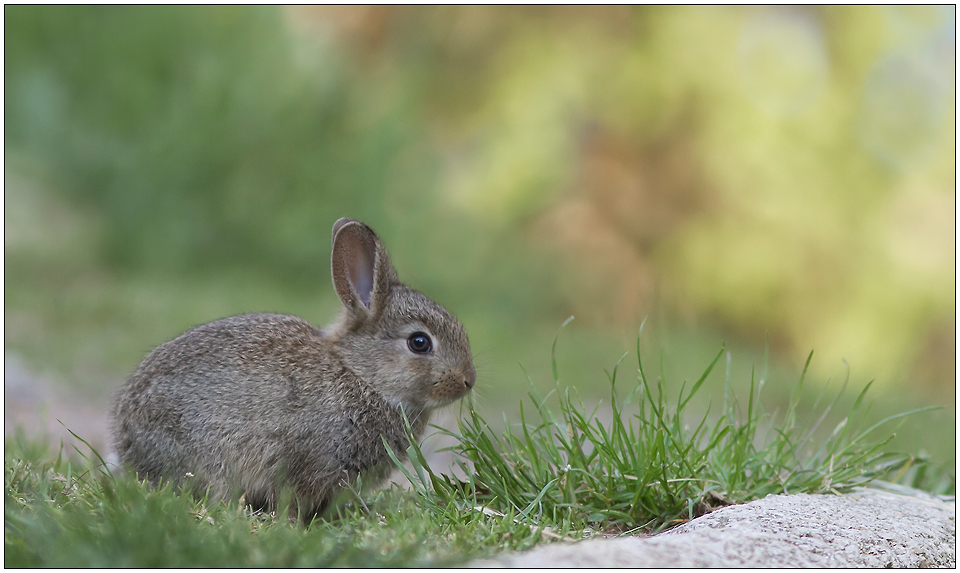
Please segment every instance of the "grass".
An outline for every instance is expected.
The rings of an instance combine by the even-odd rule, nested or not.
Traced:
[[[953,494],[956,476],[927,471],[927,460],[891,452],[889,426],[918,411],[903,413],[864,428],[866,385],[845,417],[833,428],[821,428],[844,389],[807,421],[796,408],[805,381],[802,376],[788,409],[781,415],[765,414],[760,401],[766,375],[752,381],[746,404],[736,400],[726,376],[723,403],[715,414],[709,407],[694,417],[695,397],[725,356],[722,349],[693,384],[682,383],[672,399],[664,376],[652,379],[637,347],[637,378],[629,385],[623,382],[623,358],[609,374],[610,404],[587,409],[573,389],[561,387],[553,341],[554,390],[544,397],[532,386],[517,423],[504,419],[505,429],[499,432],[472,408],[459,423],[454,448],[466,481],[432,471],[416,443],[409,448],[410,463],[402,469],[414,487],[410,490],[393,487],[368,495],[352,493],[334,516],[303,527],[286,515],[255,513],[237,502],[215,504],[178,493],[168,484],[156,490],[127,475],[110,473],[94,450],[79,459],[55,456],[19,437],[7,441],[5,455],[5,567],[342,566],[448,566],[510,550],[523,550],[539,543],[597,535],[661,531],[723,505],[748,501],[772,493],[840,493],[878,478]]]
[[[923,408],[890,416],[866,427],[869,406],[864,401],[870,383],[858,394],[849,413],[822,439],[821,424],[844,394],[847,382],[812,422],[802,420],[796,409],[813,353],[809,357],[787,411],[780,417],[763,412],[760,397],[766,378],[751,379],[747,404],[741,404],[730,390],[729,375],[725,380],[724,402],[716,417],[708,410],[696,419],[686,412],[690,403],[726,352],[721,350],[690,389],[683,382],[674,401],[668,401],[664,376],[651,383],[637,346],[637,378],[623,397],[618,396],[618,371],[626,354],[608,376],[611,389],[608,420],[598,415],[600,404],[588,412],[574,388],[561,389],[555,356],[555,339],[553,369],[557,410],[532,385],[527,408],[521,404],[519,425],[504,419],[505,433],[499,434],[475,411],[470,411],[454,433],[460,468],[469,479],[464,482],[431,471],[415,444],[407,451],[415,469],[407,475],[427,504],[479,505],[535,523],[571,530],[654,533],[691,519],[722,505],[745,502],[772,494],[845,492],[879,478],[951,492],[955,489],[955,478],[944,477],[936,485],[928,481],[926,460],[888,450],[895,434],[879,432],[905,417],[935,408]]]
[[[338,518],[302,527],[285,515],[255,513],[237,504],[212,504],[179,494],[168,485],[156,489],[127,476],[115,476],[87,465],[82,470],[62,456],[42,461],[45,452],[20,440],[8,444],[5,460],[5,567],[211,567],[444,566],[462,561],[466,556],[532,546],[539,539],[528,527],[505,520],[492,519],[480,513],[466,514],[454,521],[423,511],[416,499],[403,489],[391,488],[342,506]]]

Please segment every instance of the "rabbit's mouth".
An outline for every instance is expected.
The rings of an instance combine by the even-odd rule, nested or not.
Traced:
[[[437,407],[445,405],[462,398],[465,394],[471,390],[475,382],[476,375],[474,370],[471,366],[466,372],[447,372],[438,381],[434,382],[430,391],[430,398],[433,403],[433,407]]]

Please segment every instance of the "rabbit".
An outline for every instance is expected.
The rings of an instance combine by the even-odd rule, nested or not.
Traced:
[[[332,226],[332,282],[343,307],[338,319],[323,330],[298,317],[264,313],[238,315],[201,325],[156,348],[143,361],[117,394],[113,415],[114,442],[121,461],[155,485],[162,479],[218,499],[242,495],[253,508],[277,510],[282,490],[294,493],[291,504],[303,516],[321,515],[346,484],[360,475],[365,486],[382,482],[393,469],[381,436],[398,456],[404,456],[408,443],[404,414],[416,439],[422,437],[432,410],[460,399],[475,385],[476,375],[466,331],[453,315],[426,296],[400,283],[383,244],[370,226],[344,217]]]

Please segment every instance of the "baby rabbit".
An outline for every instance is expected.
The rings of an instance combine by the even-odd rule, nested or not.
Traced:
[[[244,493],[252,506],[277,509],[281,488],[290,487],[302,517],[321,513],[347,482],[362,474],[364,484],[379,484],[393,468],[380,436],[401,456],[409,445],[401,412],[406,414],[416,438],[422,436],[432,410],[461,398],[474,386],[476,376],[467,335],[459,322],[446,310],[422,294],[401,284],[381,241],[371,228],[356,220],[341,218],[332,226],[332,280],[344,308],[336,322],[322,330],[297,317],[266,313],[235,316],[199,326],[158,347],[143,361],[119,393],[113,415],[114,440],[121,460],[155,484],[159,478],[210,493],[215,500]]]

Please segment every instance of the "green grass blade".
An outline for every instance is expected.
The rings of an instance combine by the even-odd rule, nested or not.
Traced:
[[[560,333],[564,327],[574,319],[574,316],[570,315],[561,325],[554,339],[551,349],[551,361],[553,376],[555,383],[559,383],[559,374],[556,357],[556,349]]]

